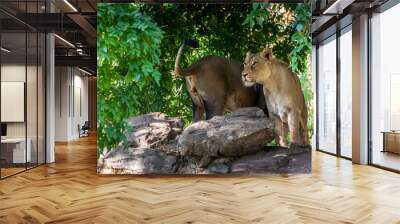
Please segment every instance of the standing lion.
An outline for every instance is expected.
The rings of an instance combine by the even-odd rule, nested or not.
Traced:
[[[298,76],[291,71],[287,63],[284,62],[273,57],[272,51],[266,48],[261,53],[254,53],[248,52],[245,59],[244,68],[242,75],[242,79],[246,86],[251,86],[257,83],[262,84],[268,110],[269,110],[269,116],[274,119],[279,138],[279,144],[282,146],[286,146],[285,141],[285,136],[289,130],[291,143],[299,145],[308,145],[309,141],[307,131],[307,109]]]
[[[180,62],[185,46],[189,46],[194,48],[198,48],[198,43],[194,40],[186,40],[181,46],[178,51],[175,62],[174,73],[178,76],[184,77],[186,81],[192,102],[193,114],[193,121],[203,120],[204,112],[207,120],[218,115],[222,115],[227,111],[233,111],[239,108],[246,107],[258,107],[262,109],[267,113],[264,96],[260,85],[256,85],[251,87],[245,86],[241,79],[241,73],[243,69],[243,65],[239,62],[235,60],[218,56],[206,56],[201,58],[186,68],[180,68]]]

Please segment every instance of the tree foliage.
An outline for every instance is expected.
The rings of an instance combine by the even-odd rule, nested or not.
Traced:
[[[211,4],[98,4],[98,96],[99,150],[109,149],[124,141],[124,132],[127,128],[124,119],[129,116],[158,111],[183,118],[187,125],[191,119],[191,104],[184,80],[172,75],[175,59],[178,49],[185,39],[196,39],[199,43],[199,48],[195,50],[185,49],[184,55],[181,66],[185,67],[202,57],[208,55],[219,55],[243,61],[247,51],[259,51],[266,46],[273,48],[275,56],[289,63],[293,71],[299,75],[306,101],[310,102],[312,98],[309,67],[311,46],[310,27],[311,13],[307,4],[281,4],[256,3],[252,4],[219,5]]]
[[[136,6],[132,4],[98,4],[98,25],[97,30],[98,68],[97,91],[98,101],[97,105],[98,121],[98,146],[100,150],[108,150],[120,142],[125,140],[124,132],[127,128],[124,119],[130,115],[138,114],[157,109],[151,107],[149,94],[153,94],[147,87],[159,85],[161,74],[154,66],[159,64],[160,46],[163,34],[162,30],[147,16],[138,11]]]

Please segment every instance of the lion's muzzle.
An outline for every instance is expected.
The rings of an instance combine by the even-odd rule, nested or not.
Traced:
[[[248,73],[242,73],[242,80],[245,85],[245,86],[250,87],[254,85],[255,84],[254,80],[252,80],[250,76],[249,77]]]

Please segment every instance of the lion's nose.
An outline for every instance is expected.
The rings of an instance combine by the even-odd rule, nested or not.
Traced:
[[[242,75],[245,79],[246,78],[248,74],[246,73],[242,73]]]

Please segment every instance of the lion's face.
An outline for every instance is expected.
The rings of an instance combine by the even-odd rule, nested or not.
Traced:
[[[269,78],[271,72],[270,65],[269,61],[271,56],[269,51],[264,50],[264,51],[259,53],[255,53],[247,52],[244,64],[244,68],[242,72],[242,79],[245,85],[248,86],[252,86],[256,83],[261,83],[264,79],[268,79],[268,76]]]

